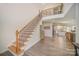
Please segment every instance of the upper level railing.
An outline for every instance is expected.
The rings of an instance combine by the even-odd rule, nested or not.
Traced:
[[[61,3],[61,4],[53,8],[49,8],[41,11],[42,17],[47,16],[53,15],[60,14],[63,12],[63,3]]]

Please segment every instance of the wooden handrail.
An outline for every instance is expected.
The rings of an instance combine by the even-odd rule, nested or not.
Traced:
[[[20,31],[16,30],[16,53],[18,53],[19,49],[19,32]]]

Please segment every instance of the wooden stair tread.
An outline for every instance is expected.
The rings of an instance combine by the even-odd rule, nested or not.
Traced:
[[[33,30],[26,30],[23,32],[33,32]]]
[[[21,34],[20,37],[20,38],[25,37],[25,38],[29,38],[31,37],[29,36],[33,34]]]
[[[24,52],[22,51],[24,50],[19,49],[18,54],[16,51],[16,47],[14,46],[9,46],[11,47],[7,47],[9,48],[11,52],[16,53],[14,54],[19,55]]]
[[[19,44],[23,44],[23,42],[19,41]],[[13,42],[14,45],[16,42]]]
[[[24,33],[20,33],[23,34],[32,34],[32,32],[22,32]]]
[[[20,41],[19,44],[19,46],[20,48],[25,46],[25,44],[24,43]],[[16,46],[16,42],[13,42],[13,46]]]
[[[34,24],[29,26],[24,28],[24,29],[31,28],[35,28],[37,24]]]
[[[23,40],[31,38],[31,37],[22,36],[21,35],[19,40]]]
[[[32,25],[27,28],[30,28],[35,27],[35,25]]]
[[[24,32],[20,32],[23,33],[32,33],[34,31],[22,31]]]
[[[25,28],[25,29],[30,28],[35,28],[36,26],[37,25],[32,25],[30,26]]]
[[[27,26],[23,29],[28,28],[32,28],[36,26],[36,24],[31,24],[33,25]]]
[[[26,31],[24,32],[31,31],[31,32],[35,30],[25,30],[22,32]]]
[[[26,28],[28,29],[24,29],[27,30],[33,30],[35,28]]]
[[[33,33],[22,33],[22,35],[31,35]]]
[[[20,41],[25,42],[29,41],[26,39],[20,39]]]

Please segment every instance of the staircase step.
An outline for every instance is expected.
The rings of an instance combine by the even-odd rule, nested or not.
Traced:
[[[33,32],[35,30],[31,29],[31,30],[26,29],[22,32]]]
[[[26,45],[24,43],[20,41],[19,43],[19,47],[22,48]],[[13,46],[17,47],[16,46],[16,42],[13,42]]]
[[[33,30],[35,28],[25,28],[24,31],[27,30]]]
[[[31,34],[23,34],[19,35],[21,39],[22,38],[24,37],[25,38],[29,38],[33,35]]]
[[[21,39],[19,40],[25,44],[25,42],[26,42],[30,39]]]
[[[33,34],[31,33],[22,33],[21,35],[27,36]]]
[[[31,27],[35,27],[36,26],[36,22],[35,24],[30,24],[24,28],[28,27],[27,28]]]
[[[18,40],[25,42],[27,42],[29,39],[30,38],[32,37],[20,37],[20,39]]]
[[[28,28],[32,28],[36,26],[36,24],[34,24],[27,27]]]
[[[14,54],[15,55],[23,55],[24,51],[20,49],[19,50],[17,54],[16,50],[16,47],[12,45],[9,47],[8,47],[10,52]]]
[[[20,34],[32,34],[32,32],[23,32]]]
[[[35,27],[31,28],[27,28],[23,30],[33,30]]]
[[[34,27],[38,24],[36,23],[32,24],[30,24],[24,28],[28,27],[26,28],[33,27]]]
[[[33,32],[35,30],[26,30],[23,32]]]
[[[31,33],[34,31],[23,31],[25,32],[21,32],[20,34],[24,34]]]
[[[33,34],[31,33],[24,33],[20,34],[20,36],[24,36],[28,37]]]
[[[33,32],[35,30],[23,30],[25,31],[21,31],[24,32]]]

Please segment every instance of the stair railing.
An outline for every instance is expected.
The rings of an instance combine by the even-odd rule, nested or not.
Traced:
[[[42,16],[44,16],[42,17],[52,15],[61,14],[63,11],[63,3],[61,3],[61,4],[55,7],[50,8],[40,11],[42,12]]]
[[[41,17],[41,13],[38,14],[40,15],[38,15],[29,23],[25,26],[24,25],[24,29],[23,27],[20,31],[18,30],[16,30],[16,53],[19,53],[20,48],[19,45],[20,47],[19,42],[20,37],[19,37],[21,32],[22,30],[23,31],[26,26],[28,29],[28,25],[30,25],[31,24],[32,26],[32,22],[38,20],[39,22],[42,16]]]

